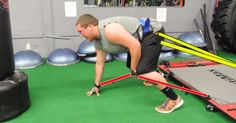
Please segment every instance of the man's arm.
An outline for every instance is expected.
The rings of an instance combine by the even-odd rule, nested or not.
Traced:
[[[95,84],[93,88],[91,88],[93,89],[89,91],[88,90],[87,95],[90,96],[94,93],[95,93],[99,96],[100,95],[99,92],[100,82],[102,78],[104,69],[104,66],[106,58],[106,52],[105,52],[101,50],[97,50],[96,48],[96,55],[97,61],[96,59],[95,73],[96,71],[95,76]]]
[[[97,59],[96,63],[96,67],[95,70],[96,68],[95,72],[96,70],[95,83],[97,85],[99,85],[102,78],[103,73],[104,69],[104,66],[106,58],[106,52],[105,52],[101,50],[96,50]]]
[[[110,23],[112,24],[108,24],[105,28],[105,35],[108,40],[114,43],[115,43],[119,44],[128,48],[131,55],[131,71],[132,69],[135,73],[136,72],[136,68],[141,56],[141,45],[137,39],[135,38],[120,25],[121,24],[115,23]]]

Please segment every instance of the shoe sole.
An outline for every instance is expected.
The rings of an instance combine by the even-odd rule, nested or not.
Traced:
[[[176,106],[176,107],[169,111],[158,111],[156,107],[155,109],[156,111],[160,113],[170,113],[180,107],[184,104],[184,102],[181,98],[181,100]]]

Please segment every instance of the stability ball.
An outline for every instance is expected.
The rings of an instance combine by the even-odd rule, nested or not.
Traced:
[[[188,33],[184,33],[177,38],[187,43],[202,49],[206,48],[207,45],[203,38],[200,34],[199,32],[186,32]],[[191,54],[186,53],[181,51],[176,51],[176,55],[180,57],[187,58],[195,58],[198,57]]]
[[[18,69],[25,69],[34,68],[38,66],[43,64],[44,62],[43,58],[36,52],[31,50],[22,50],[24,51],[20,51],[14,54],[16,55],[14,55],[15,61],[15,67]]]
[[[55,50],[50,53],[48,57],[47,63],[51,65],[58,66],[64,66],[76,63],[80,61],[80,59],[76,52],[71,49],[67,48],[59,48]]]

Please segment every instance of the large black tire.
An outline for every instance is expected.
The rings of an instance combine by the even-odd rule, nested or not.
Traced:
[[[216,11],[213,15],[213,20],[211,24],[213,31],[215,34],[215,38],[220,46],[224,49],[231,52],[236,53],[236,0],[224,0],[220,2],[219,1],[219,5],[216,9]]]

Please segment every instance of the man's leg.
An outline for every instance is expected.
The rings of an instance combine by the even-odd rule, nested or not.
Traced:
[[[156,107],[155,110],[161,113],[169,113],[173,111],[183,105],[184,101],[182,100],[180,96],[179,96],[174,92],[172,88],[165,86],[167,85],[157,84],[156,87],[160,90],[161,90],[162,94],[163,92],[167,97],[166,101],[161,105]],[[166,83],[167,83],[166,79],[160,74],[158,72],[154,71],[153,72],[145,73],[147,74],[142,74],[143,77],[144,75],[144,77],[160,81]]]
[[[148,81],[144,81],[143,84],[145,86],[149,86],[147,87],[151,86],[155,86],[156,84],[157,83],[153,83]],[[164,77],[164,73],[160,72],[158,72],[158,73]]]
[[[145,77],[156,80],[161,81],[167,83],[166,79],[160,74],[157,72],[156,71],[158,60],[159,57],[161,52],[161,48],[160,41],[164,40],[163,38],[153,33],[147,33],[141,41],[142,50],[141,53],[141,58],[137,67],[137,75],[142,75]],[[183,100],[178,96],[176,94],[172,89],[164,85],[158,84],[155,86],[160,89],[167,97],[167,99],[164,104],[155,108],[156,111],[163,113],[169,113],[181,106],[183,104]],[[164,32],[164,28],[163,27],[160,31],[160,32]],[[129,62],[127,62],[128,64],[129,67]]]

